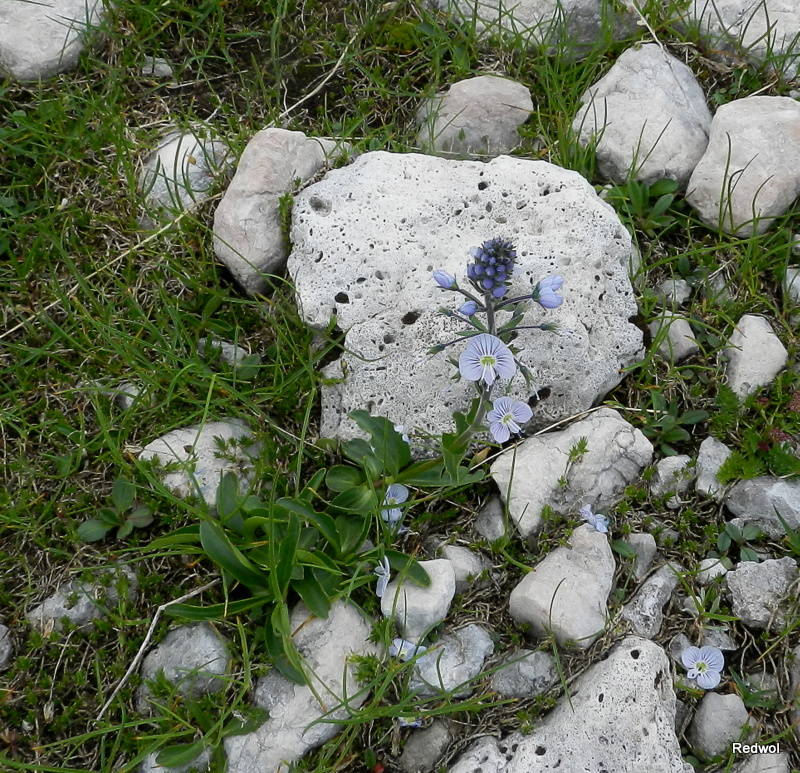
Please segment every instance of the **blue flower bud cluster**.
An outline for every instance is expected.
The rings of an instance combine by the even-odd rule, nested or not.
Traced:
[[[468,266],[467,275],[472,285],[481,293],[490,295],[495,299],[501,299],[507,292],[508,284],[515,267],[516,252],[511,242],[500,238],[495,238],[487,241],[480,247],[472,248],[470,253],[474,259],[473,263]]]

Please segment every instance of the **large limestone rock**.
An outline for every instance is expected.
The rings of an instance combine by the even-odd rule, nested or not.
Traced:
[[[50,78],[61,72],[74,68],[89,36],[101,23],[106,13],[106,9],[102,0],[38,0],[31,2],[16,0],[0,0],[0,76],[6,76],[24,82]]]
[[[712,120],[708,148],[695,168],[688,185],[687,201],[696,209],[701,220],[711,226],[741,236],[749,236],[754,228],[759,233],[765,232],[775,218],[784,213],[800,193],[800,103],[788,97],[756,96],[733,101],[719,108]]]
[[[530,294],[533,284],[548,275],[564,275],[563,306],[546,313],[535,304],[525,317],[526,325],[550,320],[560,327],[556,333],[522,329],[515,343],[532,372],[541,396],[532,424],[538,427],[586,409],[621,381],[620,369],[640,357],[642,334],[628,319],[637,312],[628,273],[631,256],[631,238],[613,211],[578,174],[541,162],[501,156],[485,164],[419,155],[376,152],[363,155],[351,165],[334,171],[298,195],[293,210],[292,249],[288,266],[305,320],[314,327],[325,328],[334,314],[346,334],[344,355],[324,372],[343,381],[323,388],[321,435],[347,439],[359,434],[347,412],[365,408],[409,427],[415,426],[436,434],[452,429],[452,410],[465,410],[474,396],[472,384],[463,380],[449,387],[454,370],[446,354],[460,355],[462,343],[437,356],[426,356],[430,347],[453,340],[464,324],[438,314],[440,307],[456,308],[461,296],[442,292],[431,277],[434,269],[443,269],[465,283],[470,248],[494,237],[510,238],[517,247],[518,265],[509,295]],[[516,377],[509,394],[527,402],[535,393]]]
[[[591,504],[596,512],[603,512],[621,499],[625,489],[652,460],[653,446],[642,433],[627,422],[614,409],[602,408],[564,430],[529,438],[515,448],[502,454],[491,468],[491,474],[508,506],[509,514],[524,537],[534,537],[542,527],[541,513],[545,504],[560,514],[575,513],[585,504]],[[578,458],[570,461],[571,452],[582,439],[586,439],[586,451]]]
[[[257,772],[283,773],[305,753],[334,737],[342,728],[335,722],[314,722],[324,716],[328,720],[342,720],[350,715],[343,702],[351,709],[359,708],[367,697],[366,691],[359,691],[352,655],[375,655],[378,651],[376,646],[369,642],[370,625],[355,608],[339,600],[332,607],[327,620],[314,618],[302,604],[297,606],[290,617],[294,643],[306,663],[306,672],[310,677],[311,685],[296,685],[274,670],[258,680],[255,698],[256,705],[270,712],[269,719],[253,733],[225,738],[225,750],[228,760],[227,773],[252,773]]]
[[[339,156],[345,147],[330,139],[310,138],[301,132],[269,127],[257,133],[250,141],[242,154],[235,174],[214,215],[214,249],[217,256],[229,269],[242,287],[253,294],[263,291],[266,286],[264,275],[277,273],[283,269],[287,257],[281,207],[281,197],[294,191],[297,180],[303,185]]]
[[[632,171],[635,178],[650,184],[667,177],[684,186],[706,148],[712,118],[702,89],[689,68],[655,44],[647,44],[624,52],[606,75],[586,91],[581,100],[583,105],[573,122],[573,130],[578,134],[581,144],[588,145],[592,138],[597,138],[597,159],[600,172],[608,179],[622,183]]]

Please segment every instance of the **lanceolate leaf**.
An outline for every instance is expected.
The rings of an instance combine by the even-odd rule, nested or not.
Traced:
[[[200,526],[200,536],[202,545],[209,557],[219,566],[244,585],[254,591],[263,591],[268,589],[268,580],[231,542],[220,525],[213,520],[204,520]]]

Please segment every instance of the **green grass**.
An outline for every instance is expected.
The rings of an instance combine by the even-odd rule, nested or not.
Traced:
[[[130,679],[101,721],[96,716],[141,647],[157,607],[207,583],[217,569],[203,556],[147,548],[153,538],[198,521],[198,509],[161,488],[149,467],[137,461],[137,449],[173,428],[236,416],[254,428],[264,446],[256,476],[287,496],[295,493],[320,469],[341,460],[314,444],[319,424],[320,369],[338,350],[335,330],[318,346],[294,309],[292,286],[277,276],[261,299],[245,297],[214,258],[210,225],[224,182],[210,199],[157,232],[142,230],[137,182],[138,165],[166,128],[204,125],[216,131],[239,155],[254,133],[270,124],[348,140],[358,152],[379,149],[405,153],[414,146],[414,117],[422,100],[457,80],[490,71],[504,73],[530,87],[535,107],[515,154],[578,170],[599,186],[592,151],[578,147],[570,127],[582,94],[629,44],[612,43],[577,63],[562,55],[532,55],[511,39],[481,42],[469,28],[452,24],[408,0],[395,3],[304,0],[121,1],[110,15],[102,44],[83,54],[77,69],[41,85],[0,84],[0,294],[3,317],[0,332],[0,610],[17,638],[15,651],[0,688],[0,767],[13,771],[133,771],[149,750],[218,735],[236,713],[247,711],[250,689],[270,660],[263,642],[250,635],[245,618],[219,624],[235,645],[236,661],[224,694],[195,706],[165,693],[166,712],[156,719],[141,719],[131,710],[137,677]],[[730,476],[754,473],[764,443],[776,447],[775,430],[800,439],[795,397],[796,310],[779,289],[799,220],[792,210],[762,236],[738,240],[701,225],[678,195],[668,210],[669,224],[651,221],[648,207],[619,206],[642,251],[641,321],[650,322],[659,312],[650,289],[667,277],[684,277],[695,288],[687,312],[702,352],[677,366],[649,355],[607,399],[638,427],[652,427],[668,405],[711,413],[711,422],[692,426],[674,450],[692,454],[709,431],[738,451]],[[303,770],[357,770],[394,759],[401,736],[395,716],[451,714],[468,727],[507,731],[536,719],[560,694],[506,706],[482,688],[462,705],[433,700],[415,707],[402,689],[409,668],[366,661],[373,695],[340,736],[301,762]],[[125,603],[88,632],[40,633],[24,626],[24,612],[69,579],[114,561],[128,562],[141,578],[136,603]],[[720,387],[723,342],[742,313],[765,313],[790,352],[790,369],[769,388],[739,407]],[[483,620],[497,636],[499,652],[521,636],[497,601],[519,582],[520,570],[564,541],[578,520],[555,518],[535,547],[513,538],[485,548],[499,570],[491,595],[473,589],[456,604],[458,622]],[[657,519],[680,536],[665,554],[689,567],[713,549],[724,521],[716,505],[695,499],[678,511],[666,510],[639,487],[618,507],[616,522],[635,532]],[[692,65],[714,105],[755,92],[785,94],[789,85],[749,66],[719,67],[704,57],[696,38],[676,33],[673,13],[650,8],[647,17],[661,40]],[[485,482],[436,496],[399,546],[411,555],[433,537],[474,539],[469,523],[494,488]],[[157,515],[151,527],[89,544],[79,541],[77,528],[109,503],[114,481],[121,475],[135,482],[138,498]],[[262,354],[262,363],[251,379],[199,357],[196,344],[203,335],[235,340]],[[797,640],[793,630],[749,644],[742,661],[752,667],[763,652],[779,662]],[[133,411],[120,412],[106,393],[127,381],[141,383],[145,394]],[[144,55],[163,56],[175,67],[175,82],[153,80],[138,73]],[[575,674],[601,651],[597,646],[585,657],[560,653],[565,675]],[[753,706],[773,734],[788,728],[788,719]],[[797,474],[777,452],[759,472]],[[636,588],[621,560],[616,584],[629,595]],[[761,542],[776,558],[791,552],[785,543]],[[378,603],[360,590],[354,599],[374,614]],[[711,289],[715,275],[729,282],[729,298]],[[165,617],[156,626],[154,641],[161,639],[172,621]],[[374,636],[385,643],[393,634],[380,622]],[[203,598],[209,603],[225,598],[218,585]]]

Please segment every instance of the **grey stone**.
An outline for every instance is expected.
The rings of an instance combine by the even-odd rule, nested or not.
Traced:
[[[611,408],[601,408],[563,430],[529,438],[513,449],[502,454],[492,466],[490,472],[503,498],[508,497],[508,509],[521,534],[526,538],[536,535],[542,526],[541,509],[547,504],[557,513],[566,514],[576,512],[583,505],[590,502],[596,511],[603,511],[620,501],[626,487],[638,478],[642,469],[650,463],[653,452],[652,445],[639,430],[634,428]],[[576,460],[570,461],[570,452],[583,437],[587,440],[586,452]],[[561,486],[562,477],[567,479],[567,486]]]
[[[740,399],[755,392],[761,387],[769,385],[775,377],[785,367],[788,357],[788,352],[775,333],[769,322],[764,317],[753,315],[744,315],[740,319],[728,342],[728,346],[722,354],[728,361],[725,369],[729,385]],[[798,133],[800,136],[800,123],[798,123]]]
[[[471,624],[450,633],[445,634],[436,644],[432,645],[415,662],[409,689],[420,696],[432,696],[447,692],[449,697],[466,697],[472,694],[476,687],[474,680],[480,673],[486,658],[492,654],[495,646],[488,634],[481,627]]]
[[[799,576],[796,561],[788,556],[780,559],[767,560],[762,563],[742,562],[733,570],[727,573],[726,579],[732,598],[732,610],[745,626],[761,630],[779,630],[786,622],[790,608],[786,597]]]
[[[633,598],[624,608],[623,617],[629,621],[634,632],[640,636],[650,639],[656,636],[660,631],[663,621],[663,608],[667,603],[678,582],[678,574],[682,571],[681,567],[675,564],[667,564],[650,576],[639,589]]]
[[[245,363],[245,359],[251,356],[250,350],[242,346],[218,339],[210,339],[203,337],[198,340],[198,352],[208,359],[213,359],[216,355],[233,368],[241,368]]]
[[[13,653],[14,647],[14,640],[12,636],[11,631],[7,626],[0,624],[0,670],[6,667]]]
[[[225,687],[224,679],[232,662],[227,641],[210,623],[204,622],[196,625],[184,625],[169,631],[161,643],[147,655],[142,664],[141,671],[142,683],[137,690],[136,697],[137,709],[142,712],[148,710],[151,697],[151,692],[147,682],[156,679],[161,672],[165,679],[176,687],[177,693],[185,697],[199,698],[203,695],[221,692]]]
[[[728,572],[728,568],[724,565],[720,558],[703,558],[699,564],[699,569],[697,573],[697,580],[700,585],[705,586],[710,585],[716,578],[724,576]]]
[[[516,734],[507,740],[516,751],[504,769],[504,773],[541,773],[558,769],[567,772],[607,770],[611,773],[641,773],[648,771],[663,773],[691,773],[692,767],[682,760],[680,746],[675,734],[675,702],[670,665],[663,650],[651,641],[629,636],[613,648],[607,658],[591,666],[571,687],[571,701],[562,700],[527,736]],[[473,768],[459,769],[465,773]]]
[[[800,645],[796,645],[791,651],[788,660],[790,683],[790,688],[789,701],[791,708],[789,714],[789,718],[792,723],[795,739],[800,743]]]
[[[421,126],[417,141],[425,151],[471,158],[504,154],[515,148],[520,140],[518,129],[529,117],[534,108],[528,87],[509,79],[488,74],[453,83],[446,94],[438,94],[423,105],[416,116],[417,124]]]
[[[749,725],[750,719],[742,698],[735,694],[721,695],[714,692],[706,692],[699,704],[689,730],[688,739],[694,749],[709,758],[723,754],[731,743],[740,740],[744,728]]]
[[[252,773],[256,771],[283,773],[308,751],[333,738],[342,728],[336,721],[345,719],[363,704],[368,694],[358,688],[352,656],[378,655],[378,648],[369,641],[371,625],[356,609],[343,601],[333,603],[327,620],[314,618],[301,603],[293,610],[290,620],[294,643],[304,662],[310,685],[296,685],[274,670],[258,680],[255,698],[256,705],[270,712],[269,719],[252,733],[225,738],[224,746],[228,761],[227,773]],[[328,722],[314,722],[324,716]]]
[[[649,324],[649,329],[657,346],[656,350],[660,357],[666,361],[677,363],[699,352],[700,348],[695,339],[691,327],[686,319],[669,311],[662,311],[658,318]]]
[[[434,770],[439,760],[443,755],[454,738],[446,721],[434,720],[429,727],[412,732],[407,739],[402,753],[398,761],[400,768],[407,773],[428,773]]]
[[[782,517],[791,529],[796,530],[800,529],[800,481],[783,479],[767,476],[738,481],[730,490],[724,500],[725,506],[744,524],[752,524],[771,538],[780,538],[786,533],[778,516]]]
[[[506,527],[505,508],[500,498],[495,496],[488,500],[486,504],[479,513],[475,521],[474,526],[475,530],[483,537],[490,542],[494,542],[504,537],[506,533]]]
[[[97,581],[91,582],[75,579],[58,588],[56,592],[26,614],[26,618],[30,623],[46,630],[63,631],[62,619],[66,618],[79,629],[89,628],[93,620],[105,617],[106,609],[116,607],[121,602],[120,589],[124,589],[126,598],[130,601],[134,600],[139,581],[134,572],[126,566],[118,566],[100,570],[97,574]]]
[[[480,771],[484,773],[501,773],[505,770],[510,756],[502,750],[498,741],[494,737],[486,736],[478,740],[467,749],[449,769],[448,773],[476,773]]]
[[[539,389],[546,387],[551,393],[538,404],[529,428],[543,427],[588,408],[622,379],[620,368],[640,357],[642,332],[628,320],[637,311],[628,274],[631,239],[614,212],[579,175],[543,162],[501,156],[486,163],[448,160],[433,156],[371,152],[360,156],[353,164],[333,171],[297,195],[293,209],[292,252],[287,263],[306,323],[323,330],[334,316],[346,334],[342,358],[323,370],[327,377],[342,381],[323,386],[321,435],[345,439],[362,435],[347,413],[364,408],[434,434],[453,428],[453,409],[466,410],[475,392],[464,379],[447,387],[454,371],[445,354],[430,357],[428,348],[452,340],[464,323],[437,313],[442,303],[455,304],[432,279],[432,271],[442,269],[464,282],[471,248],[481,245],[497,229],[513,238],[518,258],[509,295],[529,293],[531,284],[561,272],[568,278],[563,304],[545,315],[560,327],[556,333],[522,329],[515,342]],[[515,378],[508,395],[527,402],[536,390]],[[531,309],[525,320],[545,319],[543,310]],[[458,358],[461,346],[449,350]]]
[[[212,138],[207,130],[196,128],[187,132],[179,130],[172,131],[163,136],[155,150],[145,160],[139,178],[139,190],[143,198],[145,214],[142,220],[144,226],[149,228],[161,222],[166,222],[194,205],[203,201],[210,195],[212,186],[231,166],[234,159],[226,143]]]
[[[582,146],[595,140],[599,171],[606,178],[618,183],[624,182],[630,175],[649,184],[668,177],[684,187],[706,148],[712,117],[705,100],[705,95],[690,68],[668,53],[659,45],[653,43],[629,48],[617,60],[608,72],[581,97],[582,106],[572,124]]]
[[[498,669],[491,678],[491,689],[504,698],[532,698],[548,690],[559,679],[555,661],[552,655],[540,650],[519,649],[512,651],[505,655],[498,665]]]
[[[254,473],[252,465],[260,450],[260,444],[256,442],[247,426],[238,419],[228,419],[174,430],[151,442],[140,453],[140,460],[153,460],[166,468],[160,473],[163,484],[177,496],[187,498],[200,495],[210,507],[215,507],[216,495],[222,476],[228,472],[233,472],[238,478],[240,494],[248,492]]]
[[[663,497],[669,494],[673,494],[667,502],[667,508],[674,509],[680,506],[680,495],[686,493],[694,479],[694,470],[691,464],[691,457],[684,455],[664,457],[656,465],[654,475],[650,482],[650,492],[653,497]]]
[[[544,638],[550,631],[560,645],[569,644],[578,649],[586,649],[601,635],[606,623],[606,604],[613,582],[615,563],[606,535],[598,532],[590,525],[584,524],[573,532],[570,547],[559,547],[552,551],[515,587],[510,596],[509,612],[517,623],[530,625],[534,634]]]
[[[682,306],[690,299],[693,290],[685,279],[667,279],[660,283],[656,288],[656,292],[663,302],[671,306]]]
[[[18,81],[29,82],[47,79],[75,67],[87,41],[102,23],[106,15],[106,7],[102,0],[47,0],[43,2],[21,2],[17,0],[0,0],[0,73]]]
[[[646,533],[633,533],[623,538],[623,542],[626,544],[634,551],[635,555],[633,566],[633,574],[634,578],[637,582],[641,582],[649,571],[657,551],[656,541],[652,534]]]
[[[385,617],[393,617],[398,631],[404,639],[416,643],[433,627],[443,621],[446,617],[455,593],[455,575],[452,563],[444,558],[430,561],[419,561],[420,566],[427,571],[431,581],[429,587],[425,588],[416,585],[409,578],[397,578],[389,584],[381,600],[381,611]]]
[[[784,295],[790,303],[796,305],[800,304],[800,268],[796,267],[787,267],[783,282],[783,289]]]
[[[456,545],[444,545],[441,549],[442,557],[452,564],[454,572],[456,593],[464,593],[477,583],[479,587],[486,587],[486,581],[478,579],[483,572],[491,567],[491,563],[484,556],[465,547]]]
[[[777,752],[773,753],[765,752],[761,752],[749,755],[742,764],[734,769],[734,773],[789,773],[791,769],[789,755],[785,752]]]
[[[696,469],[697,477],[695,483],[695,490],[703,496],[713,498],[717,501],[721,501],[724,491],[724,487],[717,478],[717,474],[722,465],[730,456],[732,452],[727,446],[709,435],[701,444],[696,463]]]
[[[239,159],[237,170],[214,214],[214,249],[217,256],[230,270],[240,285],[249,293],[256,294],[266,290],[265,274],[278,274],[285,266],[288,252],[285,243],[281,205],[282,197],[295,191],[296,181],[306,184],[350,148],[331,139],[306,137],[302,132],[269,127],[257,133],[250,141]]]
[[[744,681],[752,691],[759,693],[759,697],[770,700],[779,701],[781,692],[779,679],[775,674],[765,670],[745,674]]]
[[[677,665],[683,667],[681,657],[683,652],[692,645],[691,641],[684,633],[678,633],[670,641],[668,645],[668,653],[671,660]]]
[[[211,759],[211,749],[205,748],[196,758],[188,763],[174,767],[166,767],[158,764],[157,759],[159,752],[153,752],[147,756],[139,769],[139,773],[204,773],[209,770]]]
[[[145,392],[144,388],[140,385],[130,382],[124,382],[115,390],[108,390],[104,393],[112,397],[113,401],[120,410],[126,411],[133,407],[137,401]]]
[[[159,57],[144,56],[142,65],[141,74],[146,77],[159,78],[171,78],[174,74],[171,66],[167,60]]]
[[[754,232],[763,233],[769,228],[773,220],[787,210],[800,193],[800,145],[795,141],[800,129],[800,104],[788,97],[770,96],[754,96],[735,100],[719,107],[712,122],[707,150],[695,168],[688,185],[687,201],[695,208],[701,220],[710,226],[744,237]]]
[[[716,628],[705,627],[701,633],[700,646],[712,646],[717,648],[724,652],[732,652],[739,648],[727,631]]]
[[[679,699],[676,699],[675,728],[675,732],[677,736],[683,735],[692,717],[692,712],[689,706]]]

